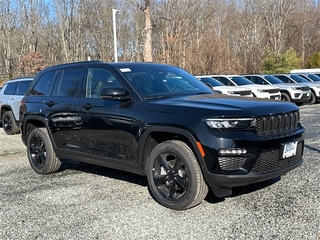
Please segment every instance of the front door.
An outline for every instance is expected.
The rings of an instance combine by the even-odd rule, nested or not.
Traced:
[[[100,93],[103,88],[123,87],[121,83],[117,80],[111,72],[103,68],[89,68],[88,70],[86,86],[86,96],[80,100],[80,108],[79,112],[82,120],[81,137],[81,151],[92,156],[95,161],[100,161],[104,165],[109,165],[114,161],[119,163],[119,161],[134,162],[136,161],[136,148],[137,144],[135,138],[132,134],[131,107],[119,100],[110,99],[106,100],[101,98]]]

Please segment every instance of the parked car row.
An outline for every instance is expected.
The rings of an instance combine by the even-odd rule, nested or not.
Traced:
[[[206,78],[211,78],[211,81],[216,80],[225,85],[235,87],[235,91],[239,87],[245,87],[250,89],[254,97],[261,98],[288,101],[298,104],[313,104],[320,101],[320,77],[314,74],[309,74],[275,74],[271,75],[263,74],[230,75],[213,75],[195,76],[201,81],[210,86],[207,82]],[[215,86],[211,88],[215,90]]]

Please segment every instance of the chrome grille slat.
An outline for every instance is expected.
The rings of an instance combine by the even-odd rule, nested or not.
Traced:
[[[238,92],[234,92],[242,96],[245,95],[250,95],[251,93],[251,91],[236,91]]]

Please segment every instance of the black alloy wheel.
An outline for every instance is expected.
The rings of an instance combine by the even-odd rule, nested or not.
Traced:
[[[8,135],[12,135],[18,133],[19,133],[19,129],[18,125],[17,125],[14,117],[12,111],[6,111],[3,116],[2,123],[3,128],[5,133]]]
[[[47,129],[43,128],[37,128],[32,130],[27,140],[27,150],[29,162],[34,171],[40,174],[47,174],[52,173],[58,171],[61,165],[61,161],[56,157]]]
[[[195,206],[202,202],[208,192],[208,188],[203,178],[201,170],[194,154],[187,144],[183,142],[175,140],[171,140],[159,144],[154,148],[149,157],[147,164],[147,174],[150,191],[151,191],[155,199],[161,204],[166,207],[177,210],[184,210]]]

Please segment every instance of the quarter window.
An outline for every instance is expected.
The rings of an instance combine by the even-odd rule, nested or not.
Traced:
[[[55,75],[55,71],[49,71],[51,72],[47,72],[42,75],[34,87],[30,92],[31,95],[42,95],[47,96],[50,94],[53,81]]]

